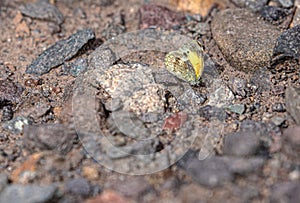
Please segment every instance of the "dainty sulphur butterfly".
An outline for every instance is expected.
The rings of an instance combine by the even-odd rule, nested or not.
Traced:
[[[177,77],[193,85],[197,84],[199,81],[203,72],[204,68],[204,64],[203,49],[201,45],[198,41],[193,40],[187,44],[183,45],[182,47],[175,51],[172,51],[167,54],[165,58],[165,66],[168,71]]]

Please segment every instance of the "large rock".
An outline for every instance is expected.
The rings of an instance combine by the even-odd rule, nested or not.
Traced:
[[[272,25],[267,23],[264,21],[259,19],[257,15],[246,9],[228,9],[218,13],[213,20],[211,28],[214,39],[229,63],[237,69],[247,72],[251,72],[257,69],[268,65],[273,54],[273,48],[277,38],[280,34],[280,31]]]

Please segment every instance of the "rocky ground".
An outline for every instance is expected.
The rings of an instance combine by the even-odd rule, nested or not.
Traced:
[[[82,1],[74,0],[39,0],[1,0],[0,5],[0,120],[0,202],[123,202],[299,202],[300,194],[300,0],[226,0],[222,1],[206,0],[175,0],[155,1],[131,0],[127,1],[111,0]],[[164,67],[164,55],[189,43],[191,39],[199,40],[204,48],[205,69],[199,84],[191,85],[173,76]]]

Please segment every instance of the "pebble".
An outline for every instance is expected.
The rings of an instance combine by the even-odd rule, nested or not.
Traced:
[[[67,182],[65,186],[66,190],[74,194],[78,195],[87,196],[89,195],[91,191],[91,187],[89,183],[86,179],[82,178],[76,178],[78,179],[74,179]]]
[[[47,2],[43,1],[38,1],[34,3],[28,3],[24,5],[20,6],[20,9],[21,13],[32,18],[40,19],[42,20],[51,21],[56,23],[59,25],[63,23],[64,21],[64,17],[62,13],[53,5]]]
[[[285,112],[286,110],[286,105],[283,103],[276,103],[272,105],[272,111],[275,112]]]
[[[295,149],[299,148],[300,146],[300,126],[296,126],[294,127],[290,127],[284,131],[283,135],[286,140],[290,143],[291,143],[291,145],[295,147]]]
[[[13,106],[8,105],[6,106],[3,107],[2,115],[2,119],[0,120],[4,121],[8,121],[12,119],[13,117],[13,112],[14,114],[12,107]]]
[[[244,8],[246,7],[249,8],[253,11],[259,11],[267,4],[268,0],[255,0],[257,1],[249,0],[233,0],[231,1],[239,7]]]
[[[26,72],[27,74],[42,75],[49,72],[51,69],[60,65],[64,63],[63,62],[68,60],[72,58],[88,41],[95,38],[95,35],[93,31],[89,29],[84,29],[86,30],[81,30],[76,33],[72,35],[68,38],[64,40],[62,40],[56,43],[47,49],[36,59],[27,67]]]
[[[238,132],[226,135],[225,137],[223,153],[226,155],[243,156],[250,156],[255,154],[258,150],[260,146],[260,144],[259,137],[250,131],[248,132],[242,132],[240,131]]]
[[[139,11],[140,21],[140,28],[144,29],[153,26],[160,27],[166,29],[170,29],[177,26],[180,26],[183,22],[185,18],[184,14],[182,13],[175,12],[165,7],[158,5],[150,4],[146,4],[141,7]]]
[[[7,80],[0,80],[0,109],[8,103],[13,103],[18,101],[22,92],[22,91],[16,84],[11,81]]]
[[[213,37],[224,55],[225,55],[231,65],[237,69],[247,72],[252,72],[269,64],[273,54],[273,49],[276,39],[280,35],[280,31],[274,26],[267,23],[259,19],[257,15],[246,9],[228,9],[219,12],[214,18],[211,26]]]
[[[31,125],[31,121],[28,118],[20,116],[21,117],[17,117],[13,119],[3,123],[2,127],[8,131],[14,134],[18,134],[22,132],[25,126],[29,125],[30,123]]]
[[[282,8],[274,6],[264,6],[262,10],[261,9],[260,14],[264,19],[265,20],[274,24],[279,23],[281,23],[289,13],[287,9]]]
[[[279,116],[275,116],[271,118],[271,120],[276,126],[280,126],[284,123],[286,119],[283,117]]]
[[[250,83],[251,87],[254,91],[261,92],[270,91],[273,85],[271,81],[272,74],[271,73],[266,67],[264,67],[255,71],[252,75],[250,79]]]
[[[13,184],[8,186],[1,192],[0,197],[0,202],[11,203],[21,202],[24,203],[31,203],[35,202],[44,203],[49,202],[54,196],[57,189],[56,186],[52,185],[47,185],[47,186],[31,184],[25,185]]]
[[[276,58],[289,57],[291,57],[297,60],[299,60],[300,54],[300,25],[298,25],[296,26],[291,28],[282,33],[277,39],[274,49],[274,53],[273,53]]]
[[[245,98],[247,93],[246,92],[245,87],[246,89],[246,80],[244,79],[239,78],[234,76],[235,77],[230,78],[230,83],[228,84],[230,89],[231,89],[234,94],[237,95],[242,96],[240,97]]]
[[[89,180],[97,180],[99,178],[99,174],[97,168],[88,166],[84,166],[82,169],[82,175]]]
[[[26,126],[24,130],[23,143],[23,147],[31,151],[50,150],[52,150],[62,154],[64,154],[68,153],[71,149],[73,145],[73,142],[76,136],[76,132],[70,129],[66,126],[61,124],[42,124],[40,125],[30,125]]]
[[[208,95],[208,105],[215,106],[219,108],[226,106],[231,104],[234,99],[234,95],[230,88],[228,86],[224,85],[219,85],[221,86],[214,91],[209,94],[211,95]]]
[[[199,183],[205,186],[212,187],[213,187],[225,184],[233,179],[233,175],[228,167],[226,163],[222,158],[218,157],[210,157],[206,159],[201,161],[197,159],[190,162],[187,167],[186,170],[189,175]]]
[[[285,95],[286,101],[286,106],[287,110],[289,113],[291,115],[298,125],[300,125],[300,89],[295,87],[289,86],[286,90]]]
[[[234,104],[236,105],[231,105],[227,106],[227,109],[232,112],[235,113],[236,113],[240,115],[244,113],[246,109],[245,105],[243,104]]]

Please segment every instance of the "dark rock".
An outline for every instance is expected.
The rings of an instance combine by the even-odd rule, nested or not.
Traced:
[[[225,110],[221,108],[218,108],[214,106],[207,105],[207,106],[202,107],[198,110],[198,114],[202,117],[206,118],[208,120],[212,120],[210,119],[216,118],[220,120],[225,120],[227,115],[226,114]]]
[[[246,98],[246,89],[245,91],[246,85],[246,80],[240,78],[234,77],[232,78],[230,78],[231,83],[227,85],[229,86],[229,87],[235,95],[238,95],[244,98],[245,96]]]
[[[244,8],[246,7],[249,8],[253,11],[258,11],[262,9],[264,5],[265,6],[267,4],[268,0],[255,0],[257,1],[249,0],[233,0],[231,1],[239,7]]]
[[[24,203],[31,203],[35,202],[44,203],[49,202],[54,196],[57,188],[53,185],[46,186],[36,185],[20,185],[15,184],[8,186],[1,192],[0,197],[0,202],[11,203],[21,202]]]
[[[59,25],[63,23],[64,19],[64,17],[62,14],[56,7],[49,3],[44,1],[38,1],[34,3],[29,3],[21,6],[20,9],[21,13],[27,16],[38,19],[55,22],[56,23]]]
[[[71,180],[66,183],[66,190],[74,194],[78,195],[87,196],[89,195],[91,191],[91,187],[89,183],[86,179],[82,178],[78,178],[78,179]]]
[[[122,12],[120,13],[116,13],[113,15],[111,20],[112,22],[107,23],[105,26],[105,28],[102,33],[102,37],[107,40],[117,36],[125,32],[126,31],[125,20],[125,16]]]
[[[22,132],[25,125],[26,126],[30,124],[31,124],[31,122],[28,118],[24,117],[17,117],[13,119],[2,124],[3,128],[9,131],[14,134],[18,134]]]
[[[289,29],[281,34],[278,38],[276,42],[276,44],[274,48],[274,53],[273,53],[276,58],[280,58],[289,57],[296,58],[294,59],[299,60],[300,54],[300,25],[298,25],[294,27]]]
[[[265,6],[260,12],[260,14],[264,19],[265,20],[274,24],[274,23],[278,23],[282,22],[282,21],[289,13],[287,9],[285,9],[273,6]]]
[[[260,146],[260,142],[259,137],[250,131],[248,132],[238,132],[226,135],[225,137],[223,153],[227,155],[244,156],[250,156],[255,154],[258,150]]]
[[[275,103],[272,107],[272,111],[277,112],[285,112],[286,110],[286,105],[283,103]]]
[[[24,130],[23,143],[24,148],[25,148],[31,151],[34,151],[38,149],[38,151],[43,150],[53,150],[62,154],[64,154],[68,153],[71,149],[72,148],[74,139],[75,139],[76,135],[75,131],[68,128],[68,127],[61,124],[42,124],[44,125],[34,126],[26,126]]]
[[[8,80],[0,80],[0,109],[4,106],[10,103],[18,102],[20,98],[21,92],[22,92],[21,88],[18,88],[18,86],[12,82]]]
[[[238,70],[242,70],[246,72],[251,72],[268,65],[273,55],[273,48],[276,42],[276,38],[280,35],[280,31],[276,27],[265,22],[259,19],[257,15],[246,9],[229,9],[219,12],[212,21],[212,33],[215,40],[222,52],[226,57],[229,63]]]
[[[255,91],[260,92],[269,91],[273,85],[271,81],[271,77],[272,75],[270,71],[265,67],[263,68],[261,68],[255,71],[250,79],[250,83],[254,89],[254,85],[255,87]]]
[[[286,106],[287,110],[289,113],[291,115],[298,125],[300,125],[300,89],[290,86],[286,89],[285,97],[286,99]]]
[[[272,192],[270,198],[270,202],[280,203],[281,202],[298,203],[300,198],[300,183],[298,182],[285,182],[283,183],[279,183],[275,185],[272,189]]]
[[[87,30],[81,30],[76,33],[72,35],[68,38],[64,40],[62,40],[56,43],[43,52],[42,54],[27,67],[26,72],[27,73],[29,74],[42,75],[48,72],[53,68],[63,64],[63,62],[68,60],[72,58],[88,41],[95,38],[95,35],[93,31],[89,29],[85,29]]]
[[[8,121],[12,119],[13,117],[13,111],[12,106],[8,105],[9,106],[4,106],[3,108],[2,117],[2,121]]]
[[[185,18],[185,16],[181,13],[179,13],[172,11],[165,7],[157,5],[150,4],[146,4],[141,7],[139,11],[140,19],[140,28],[144,29],[153,26],[161,27],[166,29],[170,29],[181,24]]]

